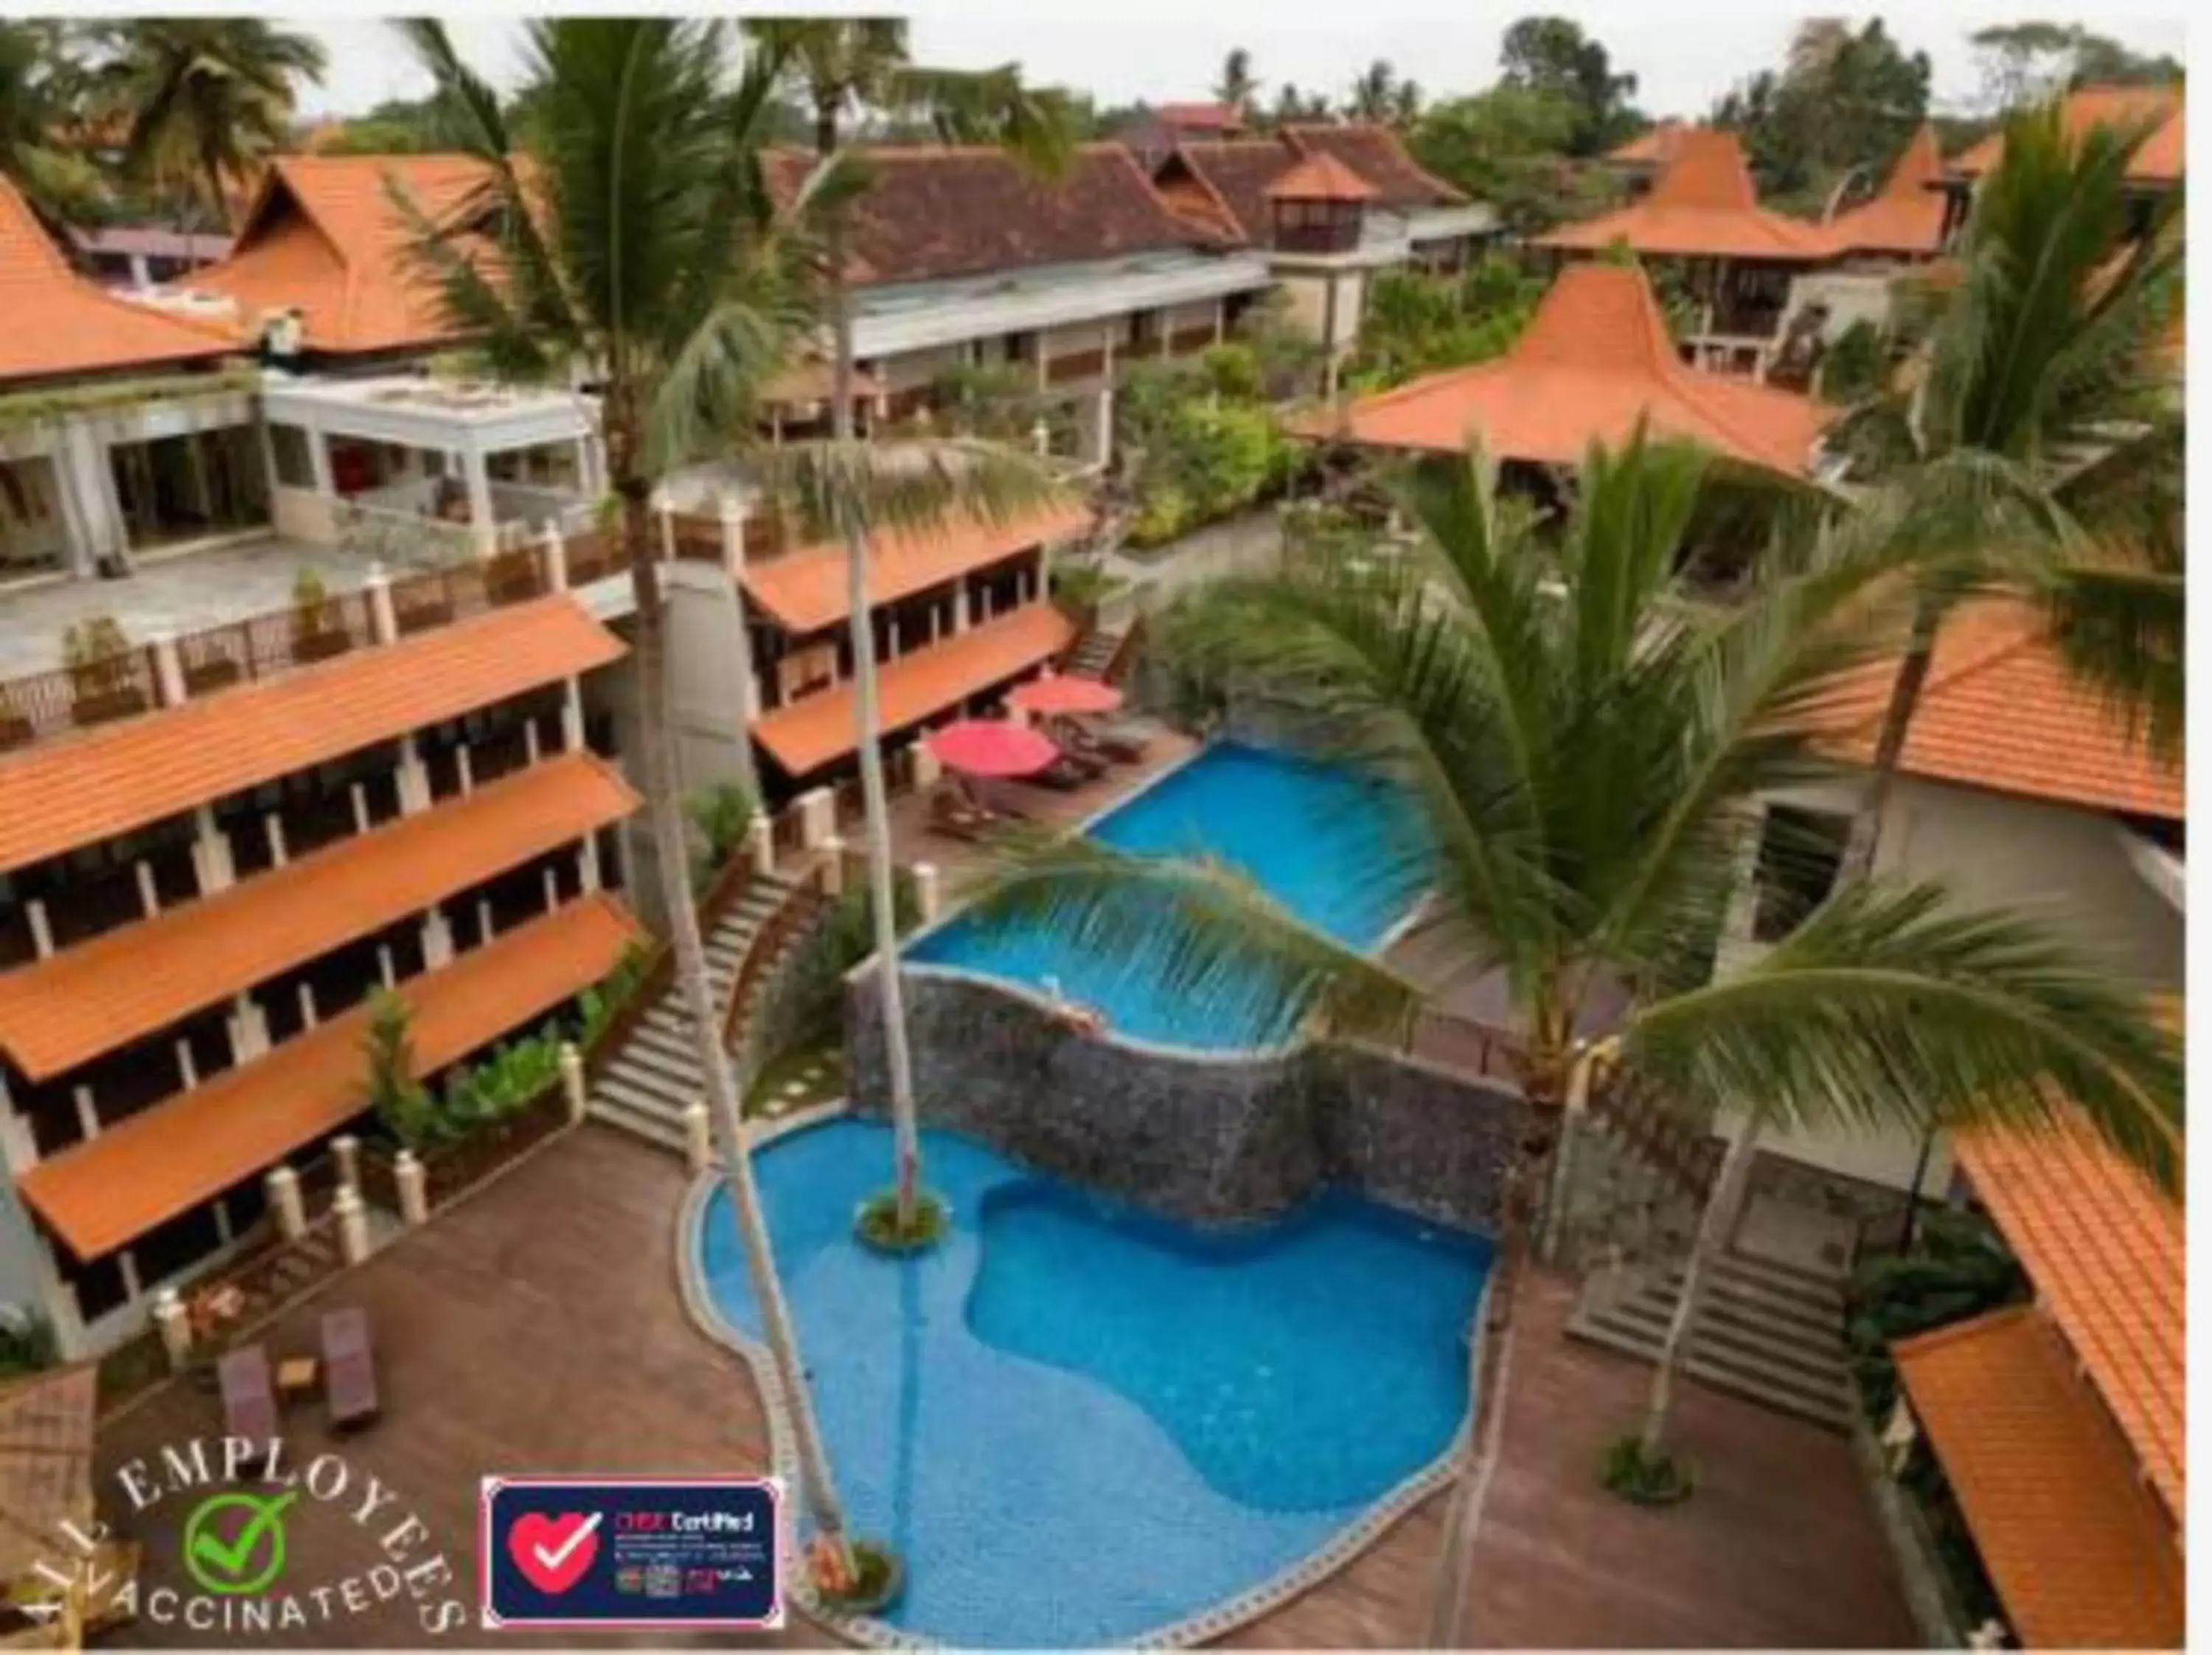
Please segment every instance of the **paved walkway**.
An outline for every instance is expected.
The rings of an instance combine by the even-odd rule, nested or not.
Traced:
[[[274,1354],[312,1349],[316,1316],[327,1305],[359,1305],[370,1311],[380,1353],[385,1418],[363,1433],[332,1441],[311,1408],[287,1419],[291,1451],[301,1463],[330,1448],[380,1481],[430,1532],[411,1544],[410,1561],[442,1551],[473,1603],[473,1518],[482,1476],[519,1470],[643,1473],[757,1470],[765,1459],[759,1404],[740,1363],[693,1329],[677,1298],[672,1219],[687,1178],[674,1157],[589,1124],[332,1284],[285,1319],[268,1341]],[[1620,1506],[1595,1488],[1592,1461],[1603,1437],[1635,1416],[1645,1371],[1559,1337],[1570,1294],[1565,1282],[1535,1279],[1525,1304],[1507,1423],[1508,1449],[1482,1529],[1468,1642],[1498,1646],[1909,1645],[1913,1630],[1842,1439],[1692,1387],[1682,1401],[1682,1439],[1705,1480],[1691,1505],[1660,1514]],[[1401,1646],[1419,1641],[1434,1567],[1441,1498],[1409,1517],[1351,1568],[1231,1640],[1247,1646]],[[178,1584],[181,1501],[134,1512],[115,1476],[124,1463],[157,1464],[161,1449],[220,1430],[216,1398],[179,1382],[101,1428],[98,1459],[101,1515],[147,1547],[144,1587]],[[308,1502],[288,1521],[289,1579],[313,1584],[357,1575],[378,1561],[375,1540],[340,1509]],[[259,1643],[349,1646],[423,1643],[415,1607],[403,1599]],[[216,1646],[236,1640],[142,1622],[117,1642]],[[514,1636],[469,1631],[455,1642],[511,1643]],[[815,1642],[797,1628],[776,1642]]]

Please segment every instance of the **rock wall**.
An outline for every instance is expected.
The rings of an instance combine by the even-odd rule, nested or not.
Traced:
[[[1499,1183],[1521,1129],[1524,1105],[1514,1092],[1369,1049],[1308,1045],[1231,1057],[1084,1037],[1062,1025],[1039,999],[1004,983],[934,968],[904,976],[919,1113],[925,1123],[975,1135],[1025,1164],[1181,1219],[1218,1220],[1267,1215],[1295,1203],[1322,1184],[1337,1183],[1437,1220],[1484,1231],[1494,1227]],[[877,983],[866,968],[845,984],[849,1097],[861,1112],[880,1114],[888,1108],[888,1082]]]

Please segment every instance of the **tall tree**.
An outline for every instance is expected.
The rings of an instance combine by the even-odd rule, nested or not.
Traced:
[[[946,138],[991,140],[1043,172],[1060,167],[1068,149],[1064,104],[1027,86],[1012,64],[980,72],[920,67],[911,61],[905,22],[890,19],[764,21],[747,27],[785,63],[787,78],[812,114],[817,161],[829,167],[841,151],[844,123],[858,113],[890,112],[924,115]],[[846,488],[823,502],[835,535],[845,545],[858,755],[864,794],[870,879],[896,1140],[895,1218],[901,1235],[913,1237],[943,1216],[921,1208],[920,1148],[908,1035],[900,981],[890,824],[882,760],[874,631],[867,591],[868,544],[877,527],[862,490]],[[852,403],[854,366],[844,214],[841,202],[825,208],[823,265],[832,349],[833,471],[860,477],[869,468],[866,450],[855,441]],[[970,453],[964,504],[981,514],[1036,505],[1051,492],[1045,478],[1028,470]]]
[[[1931,66],[1925,52],[1905,53],[1878,17],[1856,28],[1837,18],[1814,18],[1799,24],[1781,70],[1761,71],[1723,96],[1713,111],[1714,124],[1739,131],[1762,192],[1785,206],[1813,210],[1844,179],[1877,182],[1928,114]]]
[[[2069,139],[2055,104],[2018,113],[2005,124],[2003,160],[1980,187],[1958,257],[1960,280],[1931,294],[1936,313],[1923,346],[1889,393],[1857,412],[1839,434],[1871,472],[1870,531],[1914,540],[1925,560],[1907,647],[1877,737],[1873,769],[1846,860],[1847,873],[1870,868],[1899,759],[1944,622],[1964,599],[1996,587],[2041,601],[2065,655],[2166,751],[2179,744],[2182,715],[2182,419],[2174,350],[2183,281],[2178,199],[2156,205],[2146,226],[2125,173],[2145,135],[2100,126]]]
[[[1401,853],[1376,859],[1378,886],[1431,885],[1419,925],[1423,955],[1452,964],[1437,981],[1492,971],[1514,1008],[1528,1123],[1502,1192],[1471,1458],[1486,1454],[1516,1287],[1541,1203],[1582,1035],[1619,1005],[1608,1051],[1691,1105],[1808,1125],[2000,1120],[2032,1128],[2053,1117],[2055,1087],[2078,1101],[2115,1145],[2171,1183],[2178,1177],[2179,1051],[2135,996],[2019,916],[1960,911],[1929,885],[1861,883],[1814,911],[1786,946],[1717,980],[1711,970],[1746,821],[1765,796],[1834,773],[1809,743],[1808,718],[1884,643],[1895,561],[1843,541],[1755,574],[1742,603],[1723,611],[1694,600],[1678,557],[1708,469],[1700,453],[1637,438],[1621,453],[1590,455],[1564,526],[1544,533],[1500,506],[1481,455],[1419,471],[1403,503],[1421,538],[1388,562],[1361,547],[1317,548],[1278,575],[1227,580],[1190,598],[1158,636],[1181,667],[1316,751],[1398,778],[1418,802],[1427,831],[1416,874]],[[1386,964],[1307,926],[1218,862],[1146,858],[1072,837],[1014,852],[975,910],[981,922],[1043,927],[1146,963],[1170,991],[1197,1003],[1231,992],[1241,1006],[1265,997],[1316,1031],[1401,1032],[1423,992]],[[1465,1555],[1454,1559],[1429,1641],[1454,1640]],[[1481,1486],[1480,1465],[1462,1467],[1460,1500]]]
[[[530,20],[523,29],[532,95],[539,113],[526,181],[497,96],[456,54],[441,25],[426,21],[403,26],[438,88],[465,118],[465,150],[485,164],[487,180],[462,222],[500,226],[496,280],[471,255],[465,231],[438,232],[416,213],[420,257],[436,275],[447,315],[503,379],[563,381],[577,362],[596,363],[603,378],[602,422],[609,481],[636,600],[634,642],[643,793],[663,885],[676,979],[688,1009],[749,1277],[797,1442],[805,1500],[825,1539],[842,1549],[845,1523],[760,1206],[695,910],[684,894],[687,839],[666,689],[668,642],[650,504],[656,488],[676,467],[720,453],[755,426],[757,393],[809,317],[798,280],[771,232],[759,155],[763,113],[784,59],[772,49],[757,53],[732,87],[728,34],[721,24],[663,19],[557,17]],[[833,198],[838,181],[817,174],[806,204]]]
[[[1279,85],[1272,113],[1273,121],[1278,125],[1326,121],[1330,118],[1331,109],[1326,93],[1304,94],[1295,83],[1286,82]]]
[[[310,37],[282,28],[263,18],[141,18],[119,26],[115,56],[106,70],[113,95],[131,116],[126,163],[138,175],[199,195],[210,222],[228,227],[231,192],[244,189],[262,158],[281,148],[289,137],[300,82],[319,84],[327,63],[323,47]]]
[[[1981,77],[1983,106],[1990,113],[2000,115],[2081,86],[2094,84],[2154,85],[2181,82],[2185,65],[2167,54],[2139,54],[2120,42],[2078,25],[2028,20],[1981,28],[1969,36]]]
[[[1388,118],[1393,125],[1401,130],[1409,129],[1419,118],[1423,106],[1423,92],[1418,82],[1410,77],[1399,81],[1395,92]]]
[[[1353,120],[1380,125],[1389,119],[1395,109],[1396,81],[1394,70],[1387,60],[1377,58],[1353,82],[1346,99],[1346,113]]]
[[[1541,15],[1521,18],[1505,31],[1499,58],[1504,85],[1559,94],[1573,105],[1578,114],[1571,141],[1571,153],[1581,157],[1595,155],[1621,141],[1633,131],[1638,119],[1632,104],[1638,82],[1633,74],[1615,74],[1605,46],[1585,34],[1580,25],[1565,17]]]
[[[61,21],[22,22],[0,18],[0,177],[12,183],[49,231],[58,234],[64,224],[94,217],[106,196],[97,167],[58,142],[59,134],[83,125],[90,110],[76,30]]]
[[[1237,113],[1247,125],[1252,120],[1254,104],[1261,82],[1253,76],[1251,52],[1241,46],[1231,49],[1224,58],[1221,71],[1213,88],[1215,100]]]
[[[1496,209],[1506,228],[1520,236],[1537,234],[1566,220],[1589,216],[1610,205],[1618,190],[1601,167],[1577,163],[1569,155],[1582,117],[1576,103],[1561,93],[1503,83],[1479,94],[1431,104],[1413,125],[1407,137],[1408,148],[1422,166]]]

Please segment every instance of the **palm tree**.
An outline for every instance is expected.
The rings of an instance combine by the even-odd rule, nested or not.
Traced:
[[[1026,87],[1012,64],[977,72],[931,69],[912,64],[902,19],[766,21],[746,27],[788,64],[787,77],[812,116],[817,163],[827,167],[842,151],[843,123],[855,112],[921,113],[949,138],[988,139],[1044,172],[1058,167],[1070,149],[1064,103]],[[848,630],[853,657],[857,752],[862,782],[870,880],[895,1135],[894,1220],[901,1237],[919,1239],[943,1219],[939,1203],[923,1208],[911,1059],[899,973],[890,837],[881,751],[877,666],[866,576],[871,524],[856,494],[820,502],[847,552]],[[852,395],[854,369],[843,214],[826,207],[822,268],[833,351],[832,449],[855,475],[866,466],[866,452],[854,444]],[[1004,509],[1042,498],[1042,478],[1025,487],[1018,472],[980,453],[970,456],[975,485],[971,504]]]
[[[437,22],[402,25],[487,173],[480,199],[459,221],[501,226],[500,280],[422,222],[420,254],[437,273],[447,314],[503,379],[562,380],[574,362],[595,363],[605,379],[602,418],[610,486],[633,580],[643,792],[665,901],[676,974],[690,1019],[755,1300],[793,1427],[805,1500],[824,1538],[842,1549],[845,1519],[813,1412],[810,1389],[763,1220],[728,1060],[720,1045],[696,915],[683,892],[686,834],[666,694],[666,637],[648,505],[659,481],[678,466],[718,453],[754,423],[756,396],[808,314],[780,273],[760,166],[760,128],[782,58],[757,52],[734,88],[727,83],[728,33],[720,24],[643,17],[532,19],[524,29],[535,120],[526,184],[496,94],[462,62]]]
[[[1501,1197],[1475,1422],[1449,1534],[1463,1534],[1487,1457],[1513,1302],[1586,1031],[1622,1003],[1602,1049],[1675,1098],[1790,1125],[2049,1119],[2056,1086],[2129,1154],[2174,1179],[2179,1056],[2136,998],[2016,916],[1959,911],[1930,886],[1863,882],[1829,899],[1782,946],[1717,981],[1711,969],[1745,827],[1763,796],[1832,773],[1802,733],[1808,717],[1895,632],[1896,560],[1833,540],[1756,575],[1740,605],[1703,607],[1674,570],[1708,469],[1698,452],[1637,438],[1619,455],[1591,454],[1564,526],[1540,537],[1498,502],[1482,457],[1425,467],[1410,481],[1403,508],[1423,537],[1400,557],[1322,548],[1279,575],[1230,580],[1193,597],[1161,636],[1181,665],[1322,751],[1401,779],[1423,809],[1434,893],[1419,922],[1425,942],[1496,975],[1516,1012],[1528,1125]],[[1219,864],[1137,858],[1075,839],[1014,851],[981,897],[981,921],[1048,926],[1105,951],[1142,948],[1175,994],[1201,998],[1229,982],[1326,1031],[1400,1031],[1423,1003],[1418,983],[1306,927]],[[1464,1556],[1447,1559],[1435,1633],[1449,1641],[1464,1591]],[[1375,876],[1402,889],[1403,867],[1382,865]]]
[[[1346,100],[1346,113],[1352,120],[1378,125],[1389,119],[1395,106],[1395,76],[1389,61],[1377,58],[1353,82]]]
[[[1419,84],[1410,77],[1398,82],[1394,94],[1389,117],[1391,123],[1401,129],[1409,129],[1419,118],[1424,97]]]
[[[1249,51],[1241,46],[1231,49],[1224,58],[1220,76],[1212,90],[1217,101],[1236,113],[1242,122],[1249,123],[1252,107],[1260,83],[1252,73],[1252,58]]]
[[[1875,496],[1926,554],[1919,596],[1845,861],[1846,878],[1871,867],[1881,821],[1942,624],[1960,602],[1995,587],[2039,600],[2062,653],[2116,705],[2145,722],[2153,743],[2171,751],[2181,727],[2183,601],[2181,561],[2182,419],[2173,350],[2183,273],[2177,198],[2151,208],[2143,222],[2125,173],[2145,134],[2101,127],[2070,140],[2054,104],[2007,121],[2002,161],[1982,184],[1960,253],[1957,283],[1934,290],[1929,335],[1896,387],[1846,422],[1841,438],[1873,460]]]
[[[93,212],[106,194],[98,171],[86,158],[57,145],[57,133],[80,125],[87,107],[81,65],[74,52],[77,39],[70,25],[57,21],[19,22],[0,18],[0,177],[13,184],[50,234]]]
[[[263,156],[277,149],[289,135],[300,80],[319,85],[326,65],[325,52],[313,38],[283,30],[263,18],[139,18],[120,26],[117,57],[106,69],[112,98],[131,115],[126,164],[141,175],[203,194],[208,215],[217,226],[228,222],[227,186],[243,186]]]

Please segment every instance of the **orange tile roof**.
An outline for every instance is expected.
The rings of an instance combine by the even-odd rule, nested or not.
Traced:
[[[1741,145],[1734,133],[1699,126],[1681,131],[1674,153],[1647,195],[1626,207],[1561,228],[1537,239],[1536,245],[1572,251],[1601,251],[1619,241],[1642,253],[1665,256],[1710,256],[1804,264],[1819,263],[1833,256],[1821,228],[1759,208]]]
[[[1643,420],[1658,435],[1697,441],[1734,459],[1792,476],[1808,472],[1817,440],[1837,411],[1801,394],[1690,368],[1680,362],[1644,274],[1634,267],[1588,262],[1563,270],[1514,347],[1500,359],[1427,376],[1291,423],[1294,432],[1310,438],[1428,452],[1462,453],[1474,433],[1494,456],[1547,464],[1577,464],[1594,442],[1619,447]]]
[[[139,828],[239,791],[606,664],[624,654],[624,645],[565,594],[512,605],[384,647],[374,648],[0,758],[0,873]]]
[[[2142,125],[2152,129],[2128,168],[2128,178],[2144,184],[2172,185],[2183,181],[2185,161],[2185,97],[2180,87],[2106,87],[2083,88],[2066,95],[2059,114],[2063,131],[2075,141],[2100,124],[2124,129]],[[2003,137],[2000,131],[1967,149],[1948,162],[1948,172],[1973,178],[1994,169],[2002,156]]]
[[[2061,1342],[2033,1306],[2010,1307],[1893,1345],[1905,1392],[1939,1461],[2022,1646],[2179,1649],[2185,1625],[2184,1566],[2173,1531],[2137,1478],[2125,1444],[2075,1374]]]
[[[1923,124],[1908,144],[1878,195],[1824,225],[1832,248],[1838,253],[1870,253],[1932,257],[1940,251],[1947,204],[1942,188],[1942,162],[1935,129]]]
[[[1663,119],[1640,134],[1608,150],[1601,159],[1614,166],[1654,167],[1668,164],[1674,156],[1687,124],[1678,119]]]
[[[334,843],[203,900],[183,904],[0,975],[0,1046],[29,1079],[42,1080],[159,1030],[279,973],[367,935],[473,885],[623,818],[638,799],[619,775],[589,753],[568,753],[492,782],[473,793]]]
[[[1975,1190],[2033,1281],[2041,1302],[2127,1437],[2154,1487],[2179,1521],[2185,1497],[2185,1221],[2183,1211],[2078,1119],[2057,1129],[2039,1133],[1986,1130],[1957,1135],[1954,1150]]]
[[[1263,195],[1270,201],[1364,202],[1380,198],[1381,191],[1335,156],[1322,151],[1304,156],[1267,186]]]
[[[369,1014],[366,1001],[252,1061],[105,1130],[91,1141],[28,1168],[17,1179],[20,1195],[81,1260],[106,1255],[364,1111],[362,1041]],[[418,1074],[453,1063],[566,1001],[604,977],[641,931],[614,898],[595,894],[516,927],[441,969],[401,983],[396,991],[413,1011],[410,1031]]]
[[[445,227],[468,208],[488,178],[483,165],[470,156],[449,155],[280,156],[274,158],[228,259],[192,277],[191,286],[228,295],[238,303],[249,332],[267,314],[295,307],[303,311],[304,341],[312,349],[337,352],[378,351],[447,343],[457,336],[445,319],[435,280],[411,258],[416,232],[389,194],[387,179],[409,192],[428,220]]]
[[[0,175],[0,382],[208,361],[239,351],[241,343],[228,331],[118,296],[76,276],[8,178]]]
[[[879,672],[880,729],[886,734],[905,728],[1053,658],[1073,642],[1074,626],[1053,604],[1034,603],[885,664]],[[754,721],[753,735],[788,775],[801,777],[854,749],[855,739],[851,686],[847,683],[788,704]]]
[[[994,522],[972,520],[921,533],[878,535],[871,545],[867,593],[872,605],[890,603],[988,566],[1023,551],[1073,535],[1089,525],[1091,514],[1079,507],[1058,507],[1015,520]],[[848,614],[844,547],[823,543],[747,565],[743,576],[748,593],[791,633],[807,633],[844,621]]]
[[[2092,808],[2180,819],[2185,815],[2182,768],[2160,763],[2067,669],[2034,610],[2009,601],[1989,600],[1954,613],[1939,634],[1928,678],[1907,734],[1900,766],[1908,774]],[[1893,678],[1889,663],[1864,668],[1838,694],[1824,720],[1841,731],[1828,744],[1841,758],[1869,763]]]

